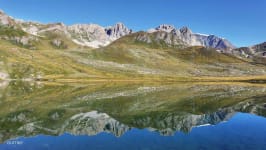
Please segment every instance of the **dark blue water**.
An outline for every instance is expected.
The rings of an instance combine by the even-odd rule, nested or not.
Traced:
[[[120,137],[116,137],[111,134],[105,133],[101,133],[95,136],[88,136],[84,135],[80,136],[76,136],[65,134],[57,137],[53,136],[40,135],[38,136],[26,138],[23,137],[8,141],[4,144],[0,145],[0,150],[180,150],[252,150],[266,150],[266,118],[261,117],[249,114],[238,113],[227,122],[224,122],[217,125],[194,127],[190,133],[184,133],[178,132],[171,136],[161,136],[159,133],[150,131],[147,129],[132,129]]]

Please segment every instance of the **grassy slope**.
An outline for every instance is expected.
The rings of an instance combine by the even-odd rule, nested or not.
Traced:
[[[87,81],[126,80],[141,81],[145,80],[170,81],[179,81],[204,80],[219,81],[238,80],[265,79],[265,66],[251,63],[229,55],[219,53],[212,49],[208,49],[201,47],[190,47],[186,48],[170,47],[162,42],[154,42],[150,44],[134,41],[135,34],[127,36],[116,41],[109,46],[97,49],[92,49],[85,47],[78,46],[61,33],[56,32],[44,32],[37,42],[33,43],[37,50],[29,50],[4,40],[0,40],[0,50],[1,56],[0,61],[2,65],[0,72],[8,72],[11,78],[19,79],[24,78],[35,78],[40,76],[45,79],[52,79],[63,82],[82,82]],[[53,46],[50,42],[54,39],[60,39],[67,47],[66,49]],[[12,35],[24,36],[25,33],[16,32],[11,29],[2,33],[8,32]]]
[[[235,57],[227,54],[218,53],[213,49],[207,49],[203,47],[192,47],[182,48],[168,47],[163,44],[153,43],[148,45],[144,43],[134,41],[134,33],[133,35],[127,36],[116,41],[107,47],[102,48],[94,50],[88,54],[88,56],[98,60],[109,61],[115,62],[121,64],[131,64],[147,68],[154,70],[154,72],[149,71],[153,73],[146,73],[149,74],[153,74],[163,76],[167,75],[173,77],[188,77],[193,78],[199,80],[205,80],[210,77],[218,77],[216,78],[211,78],[214,80],[244,80],[245,78],[249,79],[253,77],[256,78],[265,78],[265,65],[257,64],[253,64],[250,62]]]
[[[49,50],[31,50],[15,47],[7,42],[5,41],[0,41],[0,45],[1,61],[3,62],[6,69],[4,70],[10,74],[11,78],[27,78],[36,77],[39,75],[44,77],[47,76],[53,77],[57,76],[66,77],[74,76],[85,77],[91,77],[100,78],[105,76],[103,72],[98,71],[93,68],[91,68],[80,63],[76,63],[72,58],[61,56],[57,49]]]

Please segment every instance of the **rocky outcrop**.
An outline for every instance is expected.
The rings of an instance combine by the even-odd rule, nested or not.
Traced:
[[[159,31],[163,31],[169,33],[170,33],[175,30],[176,30],[174,26],[172,25],[163,24],[159,26],[154,29],[150,29],[149,28],[148,33],[151,33]]]
[[[71,40],[75,43],[79,45],[97,48],[108,45],[109,44],[115,40],[119,39],[121,37],[129,34],[132,33],[132,30],[128,29],[124,24],[120,23],[118,23],[113,26],[107,27],[103,27],[99,25],[95,24],[77,24],[69,26],[67,26],[63,23],[59,23],[43,24],[35,22],[17,21],[17,23],[21,28],[25,32],[38,37],[53,35],[56,33],[60,34],[66,37]]]
[[[0,73],[0,80],[4,80],[9,78],[9,75],[7,73],[1,72]]]
[[[70,33],[71,37],[75,43],[85,46],[93,47],[96,48],[109,44],[108,38],[103,27],[100,26],[95,24],[77,24],[68,27],[68,32]]]
[[[232,52],[233,54],[241,57],[250,58],[261,57],[266,58],[266,42],[252,46],[248,47],[243,47],[232,50]]]
[[[0,25],[11,26],[15,24],[15,22],[13,18],[7,15],[1,10],[0,11]]]
[[[104,46],[106,46],[112,42],[122,37],[131,33],[132,33],[132,30],[128,29],[124,24],[120,23],[119,23],[115,25],[114,26],[105,28],[96,24],[86,24],[80,25],[82,24],[73,25],[68,27],[68,32],[70,33],[71,37],[75,43],[86,46],[97,48]]]
[[[108,38],[115,40],[119,38],[132,33],[132,30],[127,28],[123,23],[118,23],[114,25],[115,26],[105,28],[105,30],[106,34],[110,37]]]
[[[161,47],[159,48],[166,47],[179,47],[183,48],[187,46],[189,46],[179,38],[176,36],[174,34],[162,31],[157,31],[159,32],[148,33],[146,32],[142,32],[134,33],[134,40],[137,42],[143,42],[148,44],[153,47]]]
[[[31,22],[21,22],[21,26],[23,30],[24,31],[32,35],[39,36],[45,36],[45,33],[50,33],[48,32],[62,34],[66,37],[73,41],[75,43],[79,45],[97,48],[104,46],[106,46],[112,42],[122,37],[131,33],[132,33],[132,30],[128,29],[125,25],[121,23],[117,23],[116,25],[110,27],[106,27],[106,28],[96,24],[77,24],[69,26],[67,26],[61,23],[47,24],[47,25]],[[58,45],[53,42],[52,44],[54,45]]]
[[[68,46],[64,43],[65,42],[59,39],[55,39],[51,41],[51,44],[55,47],[61,49],[66,49]]]
[[[27,36],[23,36],[21,37],[17,36],[8,38],[7,40],[11,41],[17,45],[20,46],[33,50],[36,50],[36,48],[33,43],[38,42],[38,39],[36,37],[29,35]]]
[[[231,50],[231,49],[235,48],[229,41],[223,38],[218,37],[213,35],[197,34],[192,32],[188,27],[183,27],[179,29],[176,29],[174,26],[170,25],[163,24],[153,29],[148,30],[148,33],[163,32],[165,32],[170,34],[174,37],[171,39],[178,39],[190,46],[202,46],[210,48],[214,48],[218,50],[227,51]],[[170,42],[165,42],[168,43]]]

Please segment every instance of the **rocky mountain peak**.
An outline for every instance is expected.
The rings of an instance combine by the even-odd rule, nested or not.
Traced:
[[[173,25],[163,24],[161,25],[159,25],[159,26],[155,28],[155,30],[160,31],[168,32],[169,33],[176,29]]]
[[[263,43],[255,45],[250,47],[251,48],[256,51],[257,50],[261,50],[265,52],[266,52],[266,42],[263,42]]]
[[[68,30],[72,31],[70,32],[79,33],[84,32],[84,34],[87,33],[87,34],[92,33],[96,33],[104,31],[104,28],[102,26],[95,24],[77,24],[69,26],[68,25]]]
[[[231,50],[233,51],[231,52],[237,56],[241,57],[255,59],[253,58],[266,58],[266,42],[258,44],[252,46],[246,47],[242,47]],[[258,59],[255,60],[259,62],[260,63],[266,63],[262,60]]]
[[[115,24],[115,25],[111,27],[107,27],[105,30],[106,33],[110,38],[117,39],[121,37],[129,34],[132,33],[132,30],[127,28],[123,23],[119,23]]]
[[[181,27],[179,31],[183,34],[192,34],[194,32],[190,31],[192,30],[187,27],[182,27],[182,29]]]
[[[68,31],[70,34],[74,42],[81,45],[97,48],[103,46],[105,46],[109,44],[113,41],[118,39],[121,37],[129,34],[132,33],[132,30],[128,29],[123,23],[118,23],[113,26],[107,27],[106,28],[96,24],[79,24],[73,25],[68,27]]]
[[[67,30],[71,37],[74,42],[80,45],[82,45],[97,48],[101,46],[107,45],[108,40],[109,40],[105,32],[105,28],[99,25],[95,24],[74,24],[76,25],[69,26],[68,25]]]
[[[162,36],[158,39],[165,41],[167,43],[171,43],[171,45],[174,43],[181,44],[179,43],[183,43],[188,46],[201,46],[218,49],[219,50],[230,50],[234,48],[235,48],[230,42],[223,38],[218,37],[213,35],[209,35],[203,34],[193,33],[191,29],[187,27],[183,27],[179,29],[177,29],[172,25],[163,24],[153,29],[150,29],[146,32],[151,33],[155,33],[159,31],[164,32],[169,34],[160,33],[162,34],[156,34]],[[173,42],[173,40],[177,41],[179,42]],[[167,35],[170,34],[172,35]]]
[[[119,29],[117,30],[121,30],[127,28],[123,23],[119,22],[117,23],[112,27]]]

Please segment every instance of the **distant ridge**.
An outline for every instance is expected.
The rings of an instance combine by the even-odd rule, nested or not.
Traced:
[[[82,46],[87,46],[97,48],[108,45],[114,41],[126,35],[133,33],[133,30],[128,28],[122,23],[118,23],[112,26],[107,27],[103,27],[99,25],[95,24],[78,24],[67,26],[62,23],[57,23],[45,24],[33,22],[29,22],[21,20],[15,19],[7,15],[2,11],[0,11],[0,24],[7,26],[15,26],[22,29],[23,31],[35,36],[43,36],[42,33],[46,32],[50,32],[59,31],[65,34],[65,36],[72,40],[73,42]],[[193,46],[201,46],[218,49],[219,50],[226,51],[231,50],[235,48],[235,46],[225,39],[218,37],[214,35],[210,35],[194,33],[188,27],[184,27],[180,29],[176,28],[172,25],[163,24],[146,32],[150,33],[157,32],[164,32],[173,34],[174,38],[183,41],[186,45]]]

